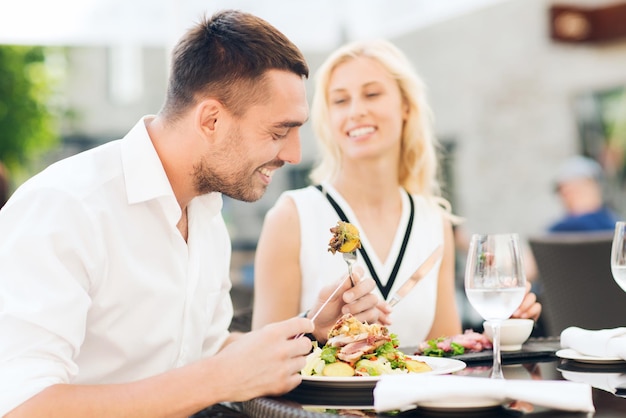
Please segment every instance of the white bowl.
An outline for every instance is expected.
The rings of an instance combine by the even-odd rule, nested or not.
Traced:
[[[501,349],[503,351],[516,351],[521,349],[522,345],[530,336],[533,330],[534,322],[532,319],[524,319],[513,318],[502,321],[500,333]],[[483,324],[485,334],[492,342],[492,329],[489,321],[485,321]]]

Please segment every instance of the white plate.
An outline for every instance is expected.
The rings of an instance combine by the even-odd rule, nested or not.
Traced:
[[[556,355],[560,358],[565,359],[572,360],[584,363],[597,364],[611,364],[622,363],[626,362],[622,359],[617,357],[600,357],[588,356],[580,353],[572,349],[562,349],[556,352]]]
[[[332,377],[315,375],[313,376],[303,376],[302,379],[305,385],[334,388],[373,388],[378,380],[380,380],[381,376],[362,376],[340,377]],[[452,373],[466,368],[466,363],[457,359],[422,356],[407,356],[417,360],[426,362],[432,369],[431,371],[419,373],[423,375],[439,375]]]

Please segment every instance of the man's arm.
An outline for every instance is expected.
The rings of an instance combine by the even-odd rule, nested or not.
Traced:
[[[313,322],[303,318],[293,318],[286,321],[269,325],[259,330],[230,339],[225,347],[213,357],[145,379],[130,383],[103,385],[85,385],[57,384],[49,387],[26,401],[7,414],[5,418],[35,417],[109,417],[113,416],[146,417],[187,417],[210,405],[225,401],[241,401],[264,395],[277,395],[287,392],[297,386],[302,379],[298,372],[305,366],[305,357],[311,349],[311,341],[305,337],[293,339],[294,335],[313,332]]]

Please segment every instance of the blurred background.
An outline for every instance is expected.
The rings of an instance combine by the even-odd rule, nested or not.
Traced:
[[[563,210],[554,190],[555,167],[572,155],[584,154],[600,162],[606,175],[603,186],[610,206],[622,216],[626,211],[625,177],[626,117],[626,1],[591,0],[379,0],[263,0],[81,0],[24,0],[0,2],[0,159],[8,176],[8,195],[26,179],[51,162],[124,135],[142,115],[157,113],[164,98],[170,50],[180,35],[201,16],[228,7],[256,13],[280,29],[303,50],[313,73],[329,52],[346,41],[381,37],[391,40],[407,54],[428,86],[428,95],[434,111],[436,134],[444,146],[442,155],[444,190],[456,213],[466,218],[463,232],[518,232],[523,237],[543,231]],[[233,281],[252,284],[252,258],[264,214],[283,190],[307,185],[307,173],[318,154],[309,125],[302,129],[303,163],[279,171],[263,199],[253,204],[226,200],[224,213],[234,241]]]

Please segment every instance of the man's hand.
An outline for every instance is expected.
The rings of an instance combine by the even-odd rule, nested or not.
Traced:
[[[355,283],[354,287],[346,274],[339,281],[322,289],[319,294],[317,303],[309,312],[307,316],[311,318],[341,283],[341,288],[322,310],[315,320],[315,329],[314,334],[319,343],[325,343],[329,331],[343,314],[350,313],[362,322],[375,323],[388,323],[389,306],[372,293],[376,285],[373,279],[369,278],[362,279],[363,269],[359,266],[355,266],[352,276]]]
[[[306,358],[312,347],[310,339],[306,337],[292,338],[297,335],[313,332],[313,323],[306,319],[297,317],[270,324],[260,329],[241,335],[227,345],[213,358],[209,360],[213,364],[218,363],[224,374],[214,373],[212,379],[219,379],[219,389],[222,400],[241,401],[267,395],[274,396],[288,392],[297,386],[301,381],[300,370],[305,366]]]

